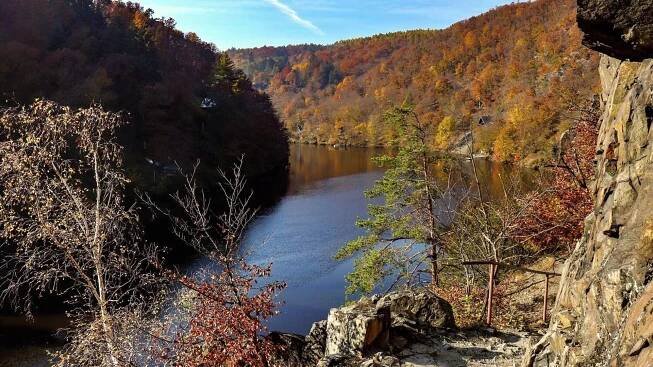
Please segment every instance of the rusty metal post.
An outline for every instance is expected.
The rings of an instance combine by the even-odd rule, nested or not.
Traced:
[[[546,279],[545,279],[544,300],[544,304],[543,308],[542,319],[543,323],[546,323],[547,319],[548,307],[549,284],[549,275],[545,275]]]
[[[487,311],[486,318],[486,323],[489,327],[492,323],[493,303],[494,283],[495,265],[490,263],[489,268],[488,293]]]

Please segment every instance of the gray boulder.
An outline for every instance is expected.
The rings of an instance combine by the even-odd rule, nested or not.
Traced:
[[[376,304],[377,309],[389,308],[392,316],[392,320],[402,319],[413,323],[416,327],[424,329],[433,328],[455,328],[455,323],[453,311],[450,304],[427,289],[422,288],[420,289],[407,289],[387,294],[380,299]]]

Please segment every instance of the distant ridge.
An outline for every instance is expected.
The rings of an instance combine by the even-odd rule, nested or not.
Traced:
[[[391,105],[408,100],[415,104],[420,116],[431,121],[435,131],[433,145],[445,149],[459,149],[470,124],[482,116],[491,116],[491,124],[476,125],[477,149],[504,161],[537,160],[546,155],[556,137],[570,122],[569,105],[590,96],[598,90],[598,56],[581,45],[581,34],[575,23],[576,6],[574,0],[542,0],[501,6],[481,15],[459,22],[444,30],[426,30],[404,31],[340,41],[330,45],[294,45],[283,47],[262,47],[227,51],[237,66],[243,69],[257,88],[269,93],[293,139],[311,143],[371,146],[393,144],[393,133],[381,123],[383,111]],[[454,123],[441,124],[452,119]]]

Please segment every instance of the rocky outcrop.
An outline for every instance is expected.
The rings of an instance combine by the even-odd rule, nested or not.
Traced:
[[[397,338],[400,330],[423,331],[455,328],[453,312],[451,305],[431,292],[425,289],[406,289],[399,291],[393,292],[381,297],[363,298],[359,301],[347,306],[331,310],[327,320],[325,334],[321,331],[324,327],[324,322],[319,322],[314,325],[308,338],[307,348],[313,350],[323,350],[325,358],[339,358],[343,356],[359,357],[371,355],[376,352],[387,351],[397,347],[403,347],[408,343],[401,337]],[[311,345],[318,346],[314,349]]]
[[[325,354],[327,335],[327,320],[317,322],[312,325],[311,329],[305,339],[305,345],[302,352],[302,358],[306,365],[316,365],[318,362]]]
[[[577,18],[579,26],[584,32],[583,43],[589,47],[610,56],[631,61],[641,61],[649,57],[653,52],[653,2],[649,0],[578,0],[578,7]]]
[[[455,324],[452,307],[448,302],[427,291],[420,291],[411,289],[407,289],[399,292],[390,293],[379,299],[376,304],[376,309],[389,309],[395,323],[402,322],[410,323],[414,326],[420,329],[439,328],[455,328]]]
[[[548,333],[545,338],[533,346],[524,360],[524,366],[653,366],[653,282],[653,213],[653,58],[653,2],[646,0],[619,1],[579,0],[578,18],[589,46],[607,54],[642,62],[631,62],[603,56],[600,66],[603,112],[597,147],[597,178],[594,184],[595,210],[586,220],[585,233],[566,263]]]
[[[316,322],[306,337],[289,334],[271,333],[270,340],[283,347],[278,365],[289,367],[404,367],[480,366],[513,367],[520,359],[531,337],[525,332],[509,332],[499,333],[492,329],[456,330],[451,305],[425,289],[416,290],[406,289],[380,297],[364,298],[350,305],[331,310],[328,320]]]
[[[340,366],[357,365],[367,361],[370,366],[383,365],[392,366],[397,359],[385,354],[409,346],[408,338],[399,335],[408,331],[410,333],[455,327],[452,308],[447,302],[425,289],[415,290],[407,289],[387,294],[382,297],[363,298],[357,302],[331,310],[327,320],[315,322],[306,338],[290,334],[271,333],[269,339],[282,347],[281,359],[289,366]]]
[[[272,342],[275,346],[280,346],[278,354],[276,358],[277,365],[283,365],[287,367],[299,367],[307,365],[303,358],[303,354],[306,343],[305,341],[305,337],[300,335],[287,333],[271,332],[267,337],[268,341]]]
[[[653,228],[653,135],[651,129],[653,122],[653,60],[636,63],[620,61],[606,56],[601,63],[604,111],[597,147],[597,179],[594,186],[596,200],[595,211],[586,219],[586,234],[567,261],[561,282],[545,348],[537,354],[527,357],[535,366],[544,365],[581,366],[599,363],[616,366],[634,366],[639,355],[648,361],[646,341],[652,334],[641,321],[650,318],[652,300],[647,290],[652,275],[653,247],[650,232]]]
[[[342,355],[352,355],[357,356],[375,350],[383,350],[388,349],[389,335],[391,322],[390,307],[378,307],[372,299],[364,299],[349,306],[331,310],[327,320],[325,351],[325,356]]]

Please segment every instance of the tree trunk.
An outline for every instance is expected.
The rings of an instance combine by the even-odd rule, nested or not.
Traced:
[[[422,156],[422,163],[423,177],[425,181],[425,187],[427,199],[427,213],[429,224],[429,237],[428,242],[430,245],[431,270],[432,274],[432,284],[435,288],[439,286],[438,267],[438,262],[437,264],[438,257],[437,253],[438,249],[438,242],[436,241],[437,225],[437,219],[434,212],[432,189],[430,182],[430,172],[428,168],[428,160],[425,151]]]
[[[490,264],[489,267],[488,293],[487,305],[486,318],[486,324],[490,327],[492,323],[493,311],[493,297],[494,293],[495,273],[498,268],[499,267],[492,264]]]
[[[437,258],[437,245],[434,240],[431,245],[430,252],[431,261],[432,283],[433,287],[438,287],[439,285],[438,267]]]
[[[106,288],[102,274],[102,266],[96,258],[96,269],[98,293],[99,298],[98,300],[100,312],[100,321],[102,325],[103,332],[109,355],[108,356],[110,365],[117,367],[120,365],[116,346],[115,343],[115,338],[113,325],[113,321],[107,308],[106,292]]]
[[[100,318],[109,354],[110,366],[119,367],[119,360],[115,342],[115,338],[113,326],[113,321],[107,309],[107,290],[104,277],[105,272],[103,264],[103,248],[100,233],[102,229],[102,219],[101,212],[102,204],[101,200],[103,194],[100,176],[100,169],[98,163],[98,155],[97,150],[94,153],[94,169],[96,190],[95,197],[96,201],[95,206],[95,226],[93,237],[93,257],[97,281],[97,286],[98,300],[100,312]]]

